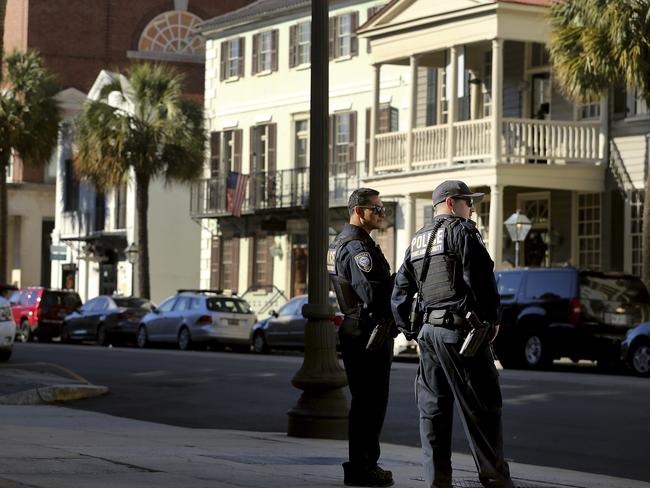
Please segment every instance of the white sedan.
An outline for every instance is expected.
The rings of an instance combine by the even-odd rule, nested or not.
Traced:
[[[16,332],[16,328],[11,309],[10,302],[0,296],[0,362],[7,361],[11,355]]]

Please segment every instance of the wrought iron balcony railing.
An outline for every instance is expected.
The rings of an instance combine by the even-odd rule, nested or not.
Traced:
[[[295,168],[268,172],[255,172],[249,175],[242,207],[242,214],[281,209],[306,209],[309,204],[309,168]],[[190,213],[193,218],[206,218],[232,215],[231,209],[227,208],[227,174],[218,174],[213,177],[199,180],[192,184],[191,193]],[[349,194],[358,187],[361,179],[365,175],[366,161],[333,164],[330,168],[329,187],[330,206],[346,206]]]

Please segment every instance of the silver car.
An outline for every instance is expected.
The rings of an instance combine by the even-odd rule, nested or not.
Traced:
[[[16,332],[16,328],[11,309],[10,302],[4,298],[0,297],[0,362],[7,361],[11,356]]]
[[[255,314],[248,303],[239,297],[226,295],[217,290],[179,290],[177,294],[169,298],[143,317],[137,333],[137,344],[141,349],[152,343],[176,343],[181,350],[204,347],[209,344],[228,345],[241,350],[250,350],[250,331],[256,320]]]

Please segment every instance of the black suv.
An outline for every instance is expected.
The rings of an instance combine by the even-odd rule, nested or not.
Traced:
[[[553,359],[567,357],[575,361],[582,359],[595,360],[604,366],[612,365],[620,356],[620,343],[625,337],[627,330],[642,322],[650,320],[650,296],[645,286],[638,277],[617,273],[582,271],[571,267],[561,268],[514,269],[495,272],[503,308],[501,331],[495,342],[496,353],[504,367],[517,367],[540,368],[550,365]]]

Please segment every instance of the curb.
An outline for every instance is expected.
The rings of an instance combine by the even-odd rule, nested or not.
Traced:
[[[109,392],[109,388],[104,386],[88,385],[68,385],[64,384],[47,386],[0,396],[0,405],[35,405],[59,402],[64,402],[97,397],[105,395]]]

